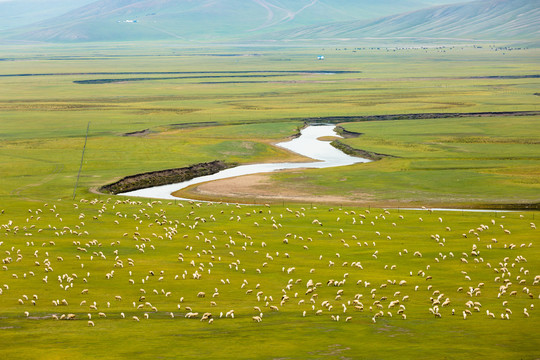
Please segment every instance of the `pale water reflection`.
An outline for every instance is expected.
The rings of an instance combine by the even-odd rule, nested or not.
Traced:
[[[311,168],[324,168],[351,165],[357,163],[368,162],[371,160],[351,156],[346,154],[332,146],[329,141],[324,141],[318,140],[318,138],[328,136],[341,137],[334,131],[335,125],[319,125],[315,126],[308,126],[301,131],[301,135],[293,140],[276,144],[278,146],[318,161],[310,162],[284,163],[271,163],[244,165],[232,168],[226,169],[214,174],[195,178],[184,182],[142,189],[119,194],[119,195],[163,199],[182,199],[171,195],[171,193],[188,187],[200,183],[245,175],[270,172],[288,169]]]

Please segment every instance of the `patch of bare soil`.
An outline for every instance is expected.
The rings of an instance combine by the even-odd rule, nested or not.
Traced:
[[[340,139],[339,137],[335,136],[324,136],[317,138],[317,140],[322,141],[330,141],[328,142]]]
[[[190,188],[172,194],[181,197],[187,197],[191,196],[199,198],[210,199],[233,199],[238,202],[262,202],[291,201],[325,203],[356,204],[365,203],[370,201],[372,197],[368,194],[355,194],[354,197],[334,195],[322,195],[307,191],[302,187],[290,186],[292,187],[285,187],[277,184],[271,179],[270,174],[254,174],[204,183],[196,185]]]

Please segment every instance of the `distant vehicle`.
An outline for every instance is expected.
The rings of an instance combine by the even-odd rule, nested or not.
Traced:
[[[324,56],[320,55],[317,57],[317,60],[323,60],[326,58]]]

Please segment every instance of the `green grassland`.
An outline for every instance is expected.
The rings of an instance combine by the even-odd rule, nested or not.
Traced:
[[[54,201],[24,209],[8,209],[1,215],[3,258],[12,260],[0,274],[2,307],[1,330],[3,358],[39,359],[100,357],[105,358],[288,358],[430,358],[442,356],[453,360],[471,356],[494,359],[538,357],[538,347],[538,249],[536,230],[531,228],[535,213],[478,213],[370,210],[320,207],[281,206],[259,207],[196,203],[124,202],[109,198],[87,202]],[[75,314],[75,321],[54,320],[51,315]],[[213,324],[200,320],[205,312],[213,313]],[[196,319],[184,318],[189,311],[200,313]],[[260,324],[251,319],[263,312]],[[95,326],[88,326],[89,313]],[[234,319],[225,314],[234,309]],[[203,299],[197,296],[200,291],[207,293]],[[326,285],[331,280],[343,284]],[[486,310],[495,315],[495,320],[487,315]],[[472,311],[465,320],[462,313]],[[316,286],[307,286],[310,278]]]
[[[496,204],[538,204],[539,182],[539,155],[538,118],[523,116],[516,117],[466,118],[368,122],[345,124],[346,130],[363,133],[358,137],[341,141],[355,148],[393,156],[372,163],[353,166],[336,173],[330,170],[275,174],[271,176],[277,181],[293,183],[301,176],[303,184],[312,185],[317,192],[331,193],[331,184],[338,184],[343,194],[360,199],[367,194],[374,203],[385,202],[394,206],[431,204],[440,206],[467,207],[474,205],[487,208]]]
[[[299,160],[297,156],[271,145],[297,133],[305,118],[448,112],[452,113],[538,111],[538,49],[501,50],[455,46],[403,50],[331,47],[189,48],[165,43],[158,44],[3,47],[0,75],[0,227],[0,247],[4,268],[0,273],[0,357],[8,359],[111,358],[424,358],[537,358],[540,341],[537,329],[539,257],[534,211],[469,213],[390,210],[386,214],[382,208],[427,206],[480,207],[495,204],[538,204],[539,116],[506,116],[349,122],[341,126],[364,135],[340,141],[355,148],[391,155],[379,161],[336,169],[305,170],[271,175],[277,187],[311,189],[314,194],[345,195],[372,209],[325,204],[272,203],[271,207],[179,202],[155,202],[100,195],[91,192],[126,175],[185,166],[215,160],[245,163]],[[76,200],[72,199],[88,122],[90,129]],[[83,84],[74,81],[129,78],[142,80]],[[54,320],[51,315],[76,314],[74,321]],[[322,283],[306,295],[308,279]],[[200,321],[204,312],[211,312],[215,323]],[[200,314],[197,319],[186,319],[187,307]],[[256,305],[264,314],[260,323],[254,321]],[[326,286],[330,280],[346,281],[339,286]],[[356,294],[364,309],[353,307]],[[53,301],[64,299],[69,304],[54,306]],[[96,327],[87,326],[89,312]],[[224,315],[234,309],[235,319]],[[145,129],[144,134],[124,136]],[[468,308],[467,301],[481,303]]]
[[[457,112],[536,111],[540,97],[536,95],[539,79],[526,76],[537,75],[538,49],[499,50],[494,47],[440,47],[405,50],[357,48],[200,49],[149,45],[144,49],[133,46],[96,44],[65,49],[59,46],[7,49],[2,64],[2,75],[31,74],[50,74],[39,76],[0,76],[3,92],[0,99],[0,163],[4,170],[2,196],[23,196],[35,198],[65,197],[72,193],[87,124],[91,123],[80,194],[126,175],[183,166],[216,159],[243,163],[282,160],[291,156],[269,145],[295,133],[307,117],[401,114],[408,113]],[[369,126],[376,134],[346,141],[352,145],[380,150],[401,158],[347,169],[353,177],[360,179],[372,168],[383,191],[371,191],[377,200],[411,201],[411,196],[400,196],[402,188],[398,183],[412,174],[432,184],[446,175],[433,170],[418,176],[419,158],[445,157],[436,167],[456,168],[452,161],[494,159],[493,173],[485,174],[486,169],[475,169],[475,164],[463,164],[472,183],[482,184],[487,176],[499,184],[490,192],[491,186],[475,186],[477,196],[457,202],[493,203],[502,202],[536,203],[538,187],[533,178],[538,168],[538,127],[534,118],[499,118],[477,130],[474,119],[455,120],[463,129],[445,139],[422,137],[424,127],[431,133],[448,132],[445,120],[402,123],[402,127],[413,129],[419,136],[405,138],[387,131],[393,124],[378,122],[346,125],[352,129]],[[168,77],[184,78],[96,84],[78,84],[73,81],[97,79]],[[440,191],[444,203],[452,205],[452,197],[468,190],[460,184],[446,184]],[[507,161],[493,158],[490,147],[501,150],[519,166],[505,172]],[[503,134],[519,142],[522,135],[533,144],[494,143],[492,137]],[[423,204],[433,203],[439,189],[433,194],[421,193],[414,199]],[[323,182],[326,191],[338,193],[343,186],[332,181]],[[477,136],[487,137],[485,144],[456,145]],[[123,133],[150,129],[145,137],[123,137]],[[324,178],[331,171],[318,170],[310,172]],[[317,53],[326,55],[326,61],[315,61]],[[401,175],[390,169],[412,170]],[[125,74],[138,72],[160,72],[156,74]],[[493,133],[486,132],[486,127],[493,127]],[[182,74],[163,74],[167,72],[186,72]],[[426,145],[425,141],[444,143]]]

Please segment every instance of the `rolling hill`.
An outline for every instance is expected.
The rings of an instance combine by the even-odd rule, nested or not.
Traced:
[[[4,31],[10,29],[20,27],[61,15],[67,12],[93,2],[93,0],[49,0],[45,1],[37,0],[0,0],[0,14],[2,14],[0,21],[0,31]]]
[[[407,13],[385,17],[370,21],[348,21],[318,26],[304,27],[269,35],[270,38],[287,39],[293,39],[374,38],[399,38],[476,39],[490,40],[521,39],[537,40],[540,36],[540,2],[525,0],[481,0],[467,3],[438,6]]]
[[[452,0],[386,0],[375,2],[366,0],[258,0],[101,0],[76,9],[59,16],[11,31],[7,34],[10,39],[60,42],[69,41],[120,41],[178,39],[190,41],[217,41],[261,36],[267,33],[307,26],[315,26],[331,22],[336,22],[366,20],[413,10]]]
[[[12,40],[58,42],[102,41],[175,40],[202,42],[219,42],[273,40],[301,40],[351,38],[398,38],[402,37],[433,38],[505,39],[538,38],[539,30],[540,8],[535,1],[521,0],[486,0],[438,5],[445,0],[383,0],[376,2],[366,0],[246,0],[100,0],[86,5],[59,16],[6,32],[4,37]]]

